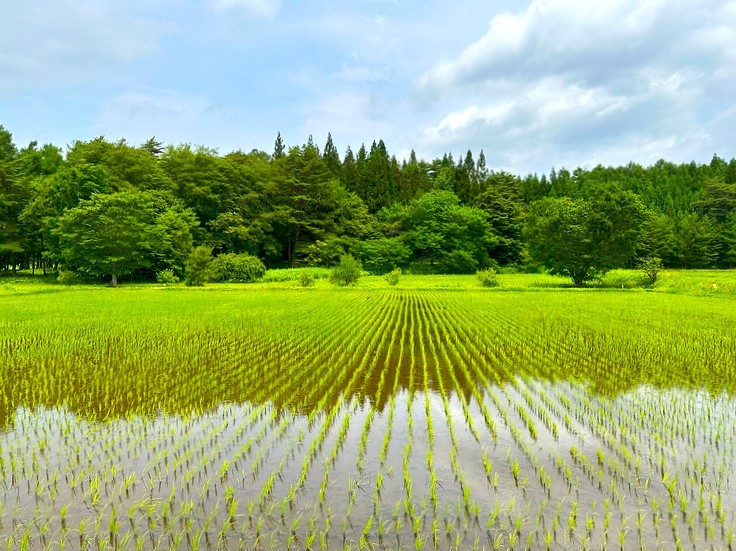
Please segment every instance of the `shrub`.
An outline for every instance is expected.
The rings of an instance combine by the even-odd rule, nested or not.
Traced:
[[[209,279],[211,263],[212,263],[211,248],[204,246],[198,246],[191,251],[185,263],[185,274],[186,272],[185,282],[187,286],[202,286]]]
[[[313,275],[309,272],[305,270],[299,272],[296,280],[301,287],[310,287],[315,285],[315,279]]]
[[[477,277],[480,281],[482,286],[487,287],[497,287],[499,284],[497,277],[497,271],[491,267],[486,269],[475,272]]]
[[[76,272],[68,270],[61,270],[57,278],[57,281],[62,284],[69,285],[77,284],[81,282],[81,278]]]
[[[341,256],[339,264],[332,269],[330,273],[330,282],[335,285],[344,286],[355,284],[362,275],[362,268],[361,263],[350,254]]]
[[[218,282],[244,283],[256,281],[262,278],[266,274],[266,269],[262,262],[257,257],[247,254],[240,254],[229,253],[219,255],[212,260],[211,275],[211,280]]]
[[[406,266],[412,254],[412,252],[407,245],[402,242],[399,238],[382,238],[375,240],[370,240],[356,243],[354,248],[358,257],[362,258],[364,268],[372,273],[377,274],[385,273],[398,266]]]
[[[158,283],[166,285],[175,284],[179,282],[179,278],[172,269],[166,269],[157,273],[156,279]]]
[[[401,274],[401,269],[397,268],[387,273],[383,277],[390,286],[394,286],[398,284]]]
[[[641,269],[649,279],[650,284],[654,284],[658,279],[663,266],[662,265],[662,260],[657,257],[648,257],[641,262],[640,267]]]

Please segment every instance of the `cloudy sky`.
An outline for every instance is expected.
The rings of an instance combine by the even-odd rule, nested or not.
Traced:
[[[60,145],[101,135],[138,144],[154,135],[166,143],[190,142],[218,148],[221,153],[257,148],[271,151],[277,130],[289,145],[303,144],[311,133],[319,146],[330,131],[340,151],[381,138],[400,159],[413,148],[424,158],[484,149],[490,167],[519,173],[546,172],[551,168],[653,162],[659,159],[707,162],[714,153],[729,159],[736,154],[736,1],[698,0],[457,0],[124,0],[1,0],[0,5],[0,123],[12,132],[19,147],[35,139]]]

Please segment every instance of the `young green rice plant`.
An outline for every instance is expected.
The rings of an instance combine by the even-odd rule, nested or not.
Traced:
[[[69,327],[48,330],[41,342],[58,342],[55,363],[79,365],[109,412],[120,407],[119,395],[136,402],[137,414],[116,416],[84,405],[81,395],[93,396],[81,383],[70,399],[74,414],[62,415],[61,429],[54,428],[31,408],[18,410],[18,396],[39,397],[50,390],[23,390],[16,380],[0,391],[2,410],[21,411],[0,438],[0,478],[20,499],[14,513],[6,496],[5,527],[26,520],[65,496],[75,503],[68,522],[77,522],[79,499],[91,506],[90,523],[100,518],[98,546],[109,545],[110,504],[134,517],[119,527],[118,544],[145,523],[163,549],[174,544],[174,533],[188,520],[173,513],[186,500],[195,499],[188,542],[211,504],[224,497],[223,485],[214,484],[225,461],[230,462],[227,483],[237,489],[232,497],[256,504],[270,473],[275,473],[270,495],[262,502],[264,543],[282,547],[288,533],[268,515],[282,503],[284,514],[318,496],[320,456],[339,450],[377,474],[372,509],[356,502],[350,517],[359,528],[371,512],[376,519],[403,488],[386,483],[385,475],[403,457],[394,432],[380,457],[390,405],[396,419],[414,410],[405,397],[419,391],[426,414],[408,421],[413,443],[407,470],[413,482],[411,497],[426,503],[418,514],[410,503],[406,523],[442,506],[443,499],[459,504],[458,529],[467,548],[482,531],[470,523],[480,504],[465,496],[473,475],[483,473],[503,496],[506,477],[493,469],[498,458],[476,445],[471,423],[483,442],[492,442],[495,423],[499,441],[512,441],[522,494],[535,495],[524,470],[531,467],[542,488],[565,488],[580,505],[578,526],[590,511],[587,494],[608,498],[620,511],[610,519],[609,531],[621,530],[627,517],[663,498],[675,517],[681,541],[686,529],[692,544],[727,548],[727,531],[735,515],[729,491],[734,438],[728,432],[733,402],[727,392],[672,391],[653,382],[643,391],[618,387],[632,368],[626,364],[665,366],[657,376],[681,385],[681,373],[697,374],[704,355],[694,354],[710,330],[689,331],[685,320],[676,340],[664,320],[654,333],[668,345],[645,339],[635,323],[611,322],[623,310],[651,330],[638,314],[656,306],[630,295],[636,310],[601,295],[577,297],[575,317],[560,307],[562,299],[547,293],[529,294],[532,303],[521,305],[510,292],[467,296],[446,291],[402,289],[389,301],[373,290],[350,290],[350,299],[339,304],[317,289],[294,302],[279,291],[267,309],[236,293],[225,295],[213,290],[209,298],[221,311],[219,316],[191,315],[191,328],[176,325],[178,313],[162,302],[157,307],[182,333],[174,339],[169,328],[143,327],[144,315],[128,319],[122,328],[81,333],[76,346],[91,358],[101,349],[112,352],[95,356],[97,369],[104,374],[107,358],[114,359],[121,384],[87,371],[79,352],[59,338]],[[347,415],[355,398],[369,400],[375,410],[376,450],[358,428],[342,437],[342,448],[333,448]],[[16,335],[28,330],[21,325],[0,333],[0,359],[28,374],[44,361],[19,362],[19,355],[7,356],[3,339],[28,356],[39,350],[18,343]],[[161,387],[141,369],[159,358],[161,377],[186,381],[157,394],[162,413],[148,421],[145,399]],[[713,337],[709,365],[727,381],[723,366],[730,353]],[[650,526],[640,529],[647,546],[676,542]],[[247,400],[240,418],[231,405],[210,414],[209,405],[221,399],[228,388],[237,389],[224,397],[235,405]],[[578,449],[566,463],[551,445],[556,433],[559,442]],[[439,467],[450,467],[457,482],[438,491]],[[427,457],[426,485],[417,485],[416,454]],[[535,543],[540,547],[553,515],[546,512]],[[47,545],[60,533],[59,516],[45,531]],[[537,443],[523,426],[524,411],[537,427]],[[332,469],[324,501],[344,475]],[[432,416],[430,398],[443,404],[444,417]],[[592,531],[593,540],[615,545],[615,538],[603,540],[598,525]],[[135,363],[127,360],[134,346],[146,350]],[[139,490],[125,480],[133,473],[146,484]],[[227,522],[227,506],[214,517],[219,528]],[[292,320],[273,321],[285,304]],[[42,545],[40,516],[31,541]],[[216,399],[209,404],[198,389],[206,387]],[[418,535],[428,542],[430,518]],[[227,529],[221,541],[232,543],[237,536]],[[176,375],[174,370],[197,364],[197,369]],[[132,309],[148,300],[142,290]],[[255,464],[258,475],[251,479],[249,465]],[[646,301],[670,300],[649,294]],[[143,494],[152,501],[135,506]],[[292,397],[297,386],[309,390]],[[708,468],[699,458],[707,450]],[[176,359],[155,354],[160,348]],[[570,524],[571,510],[561,520]],[[727,310],[716,314],[730,320]]]
[[[518,487],[519,483],[519,477],[520,469],[518,461],[514,458],[511,468],[512,475],[514,479],[514,481],[517,487]]]
[[[488,450],[484,448],[482,455],[482,460],[486,477],[490,485],[493,469],[493,464],[488,455]]]
[[[578,501],[573,501],[572,504],[570,513],[568,519],[568,528],[571,535],[577,527],[578,505]]]
[[[362,530],[359,542],[359,547],[362,549],[368,547],[369,537],[372,527],[374,519],[371,514],[367,520]]]

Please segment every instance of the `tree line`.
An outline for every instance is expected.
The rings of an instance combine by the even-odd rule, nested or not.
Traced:
[[[89,278],[150,280],[165,269],[182,276],[187,257],[195,247],[207,246],[214,255],[253,255],[269,267],[333,266],[343,254],[352,254],[372,273],[386,273],[397,267],[417,273],[471,273],[489,267],[511,267],[523,270],[548,269],[582,283],[611,268],[635,266],[643,258],[659,258],[665,266],[681,268],[728,268],[736,266],[736,159],[726,160],[714,155],[709,164],[658,162],[647,168],[631,162],[625,166],[551,170],[549,174],[520,176],[488,168],[484,151],[455,160],[450,153],[427,162],[414,154],[399,162],[381,140],[340,155],[330,135],[321,149],[310,136],[306,144],[288,147],[278,133],[272,151],[235,151],[222,155],[213,149],[188,144],[165,145],[153,138],[138,146],[99,137],[89,141],[75,141],[63,151],[55,145],[32,142],[22,149],[14,145],[11,133],[0,125],[0,269],[14,273],[20,269],[47,271],[61,269]]]

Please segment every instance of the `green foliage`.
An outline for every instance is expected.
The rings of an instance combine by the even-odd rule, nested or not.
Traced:
[[[532,258],[545,264],[554,274],[569,275],[577,286],[592,279],[597,274],[597,264],[586,223],[590,213],[590,206],[586,202],[567,198],[546,199],[533,204],[527,226],[525,230]]]
[[[493,233],[497,238],[497,242],[490,249],[490,254],[492,258],[502,265],[518,263],[521,258],[523,247],[522,231],[524,214],[524,208],[519,195],[520,182],[519,178],[506,172],[492,172],[483,183],[484,190],[475,198],[474,204],[488,215],[488,220]]]
[[[644,217],[643,208],[635,195],[630,192],[616,192],[608,190],[598,194],[590,201],[565,197],[541,200],[532,205],[525,232],[532,258],[543,263],[555,274],[568,275],[576,286],[580,286],[615,267],[625,265],[633,256],[638,244],[640,230]]]
[[[644,273],[648,277],[650,284],[656,283],[659,278],[660,273],[663,267],[661,258],[655,257],[649,257],[640,262],[640,268]]]
[[[715,220],[709,216],[701,216],[695,213],[691,213],[681,219],[679,226],[679,233],[682,263],[685,268],[711,268],[715,267],[720,256],[722,244],[720,240],[721,234],[721,229]]]
[[[176,274],[172,269],[166,269],[157,273],[156,278],[157,282],[166,285],[176,284],[180,281],[178,276]]]
[[[340,259],[339,264],[332,269],[329,276],[330,282],[335,285],[342,286],[354,285],[360,278],[362,274],[362,267],[360,262],[351,255],[343,255]]]
[[[301,270],[298,275],[296,280],[300,287],[310,287],[315,285],[315,279],[312,273],[305,270]]]
[[[650,257],[659,257],[665,266],[675,266],[680,265],[682,259],[677,237],[677,230],[673,219],[663,214],[650,211],[645,216],[642,226],[641,237],[638,249],[638,256],[645,258]]]
[[[392,163],[385,144],[382,139],[377,142],[373,142],[369,153],[366,154],[365,148],[361,146],[356,163],[356,180],[352,189],[363,201],[370,212],[374,213],[392,204],[396,197],[396,184],[392,167]]]
[[[376,274],[385,273],[397,267],[405,267],[411,258],[412,252],[409,247],[399,238],[389,238],[384,237],[377,239],[369,240],[357,243],[354,248],[361,260],[365,269],[372,273]]]
[[[212,264],[212,248],[205,246],[198,246],[192,250],[187,259],[185,265],[185,273],[186,275],[185,282],[187,286],[202,286],[205,282],[209,281],[211,264]]]
[[[24,252],[24,242],[22,228],[18,221],[19,216],[28,200],[29,191],[21,176],[21,163],[18,157],[16,148],[12,140],[12,135],[0,124],[0,259],[4,256],[12,259],[12,269],[15,273],[15,258]]]
[[[284,156],[286,147],[279,130],[277,134],[274,145],[273,159],[278,159]]]
[[[399,282],[400,277],[402,272],[400,268],[397,268],[385,274],[384,277],[385,281],[391,286],[396,286]]]
[[[223,162],[214,150],[203,147],[193,148],[187,144],[176,147],[170,146],[162,153],[158,162],[166,178],[174,182],[176,187],[176,193],[186,207],[193,211],[203,228],[216,219],[219,213],[224,212],[224,203],[229,197],[228,188],[225,182]]]
[[[68,270],[60,270],[57,279],[58,282],[65,285],[72,285],[76,284],[81,283],[82,280],[76,272]]]
[[[85,274],[98,277],[110,276],[114,287],[120,275],[129,275],[138,270],[174,267],[180,267],[184,249],[191,246],[191,228],[194,223],[193,217],[170,202],[166,197],[149,192],[129,191],[110,194],[98,194],[67,211],[61,218],[56,232],[59,242],[60,255],[64,258],[66,268]]]
[[[266,268],[258,258],[244,253],[242,254],[227,253],[216,256],[212,262],[210,273],[210,281],[217,282],[246,283],[256,281],[262,279],[266,272]]]
[[[489,265],[488,248],[498,242],[492,232],[485,213],[479,209],[461,205],[457,196],[453,192],[440,190],[427,193],[404,207],[397,205],[384,213],[387,227],[399,233],[399,238],[412,253],[413,259],[410,265],[413,271],[435,273],[473,273],[478,269]]]
[[[594,282],[592,286],[597,288],[618,289],[632,289],[644,287],[650,285],[649,278],[640,270],[616,269],[607,272]]]
[[[497,276],[498,274],[496,270],[492,268],[488,268],[476,272],[476,276],[480,282],[482,286],[487,287],[495,287],[499,286],[498,278]]]
[[[736,213],[733,213],[726,222],[723,233],[725,260],[726,260],[725,265],[728,267],[732,267],[736,266]]]
[[[86,142],[80,141],[75,141],[67,154],[67,159],[70,165],[76,167],[95,166],[104,170],[113,191],[123,191],[132,189],[141,190],[164,190],[173,191],[174,184],[167,174],[165,174],[157,157],[144,147],[137,148],[130,145],[124,140],[120,140],[114,143],[107,141],[102,136]],[[149,145],[155,148],[155,143]]]
[[[497,262],[501,266],[516,265],[532,271],[544,266],[581,284],[614,268],[634,267],[633,258],[660,257],[665,267],[728,268],[736,265],[736,158],[728,161],[715,155],[709,164],[659,162],[647,167],[636,165],[552,170],[548,175],[519,177],[505,172],[488,171],[483,150],[475,162],[472,150],[456,161],[450,153],[425,162],[413,152],[400,164],[380,139],[354,153],[348,146],[342,161],[330,134],[321,153],[311,136],[306,145],[287,148],[279,134],[272,154],[262,151],[220,153],[215,149],[188,145],[166,146],[153,137],[138,147],[100,137],[87,141],[72,141],[64,158],[59,147],[33,142],[23,149],[16,148],[10,132],[0,125],[0,271],[35,270],[56,271],[60,265],[90,278],[128,276],[133,280],[152,280],[159,271],[170,269],[182,279],[184,262],[194,243],[209,243],[218,254],[251,254],[270,267],[333,266],[346,252],[355,255],[372,274],[383,274],[397,267],[417,273],[474,273]],[[132,228],[143,231],[140,245],[119,224],[115,230],[130,249],[102,269],[100,241],[91,248],[90,261],[83,258],[85,245],[73,246],[69,242],[83,240],[90,231],[72,228],[71,219],[82,220],[81,210],[107,201],[94,196],[132,194],[148,194],[153,206],[138,205],[133,209],[118,209],[117,221],[133,220]],[[551,238],[540,218],[548,218],[544,201],[567,200],[577,211],[577,219]],[[553,250],[556,243],[569,252],[565,261]],[[643,221],[637,205],[646,209]]]
[[[312,266],[328,266],[332,265],[339,260],[340,256],[345,255],[345,240],[339,237],[328,237],[324,240],[318,240],[304,248],[305,252],[305,259],[306,263]]]
[[[340,193],[339,182],[332,174],[314,145],[307,144],[303,147],[292,147],[286,156],[276,162],[278,172],[272,189],[274,200],[278,202],[278,209],[269,208],[262,213],[263,221],[271,227],[279,247],[279,254],[287,260],[289,267],[293,267],[308,256],[310,252],[309,246],[319,240],[325,241],[328,236],[336,234],[337,227],[335,217]]]
[[[710,179],[705,183],[703,191],[702,199],[693,203],[693,207],[696,212],[709,216],[717,221],[721,223],[726,221],[732,214],[736,213],[736,185],[726,183],[718,179]]]

